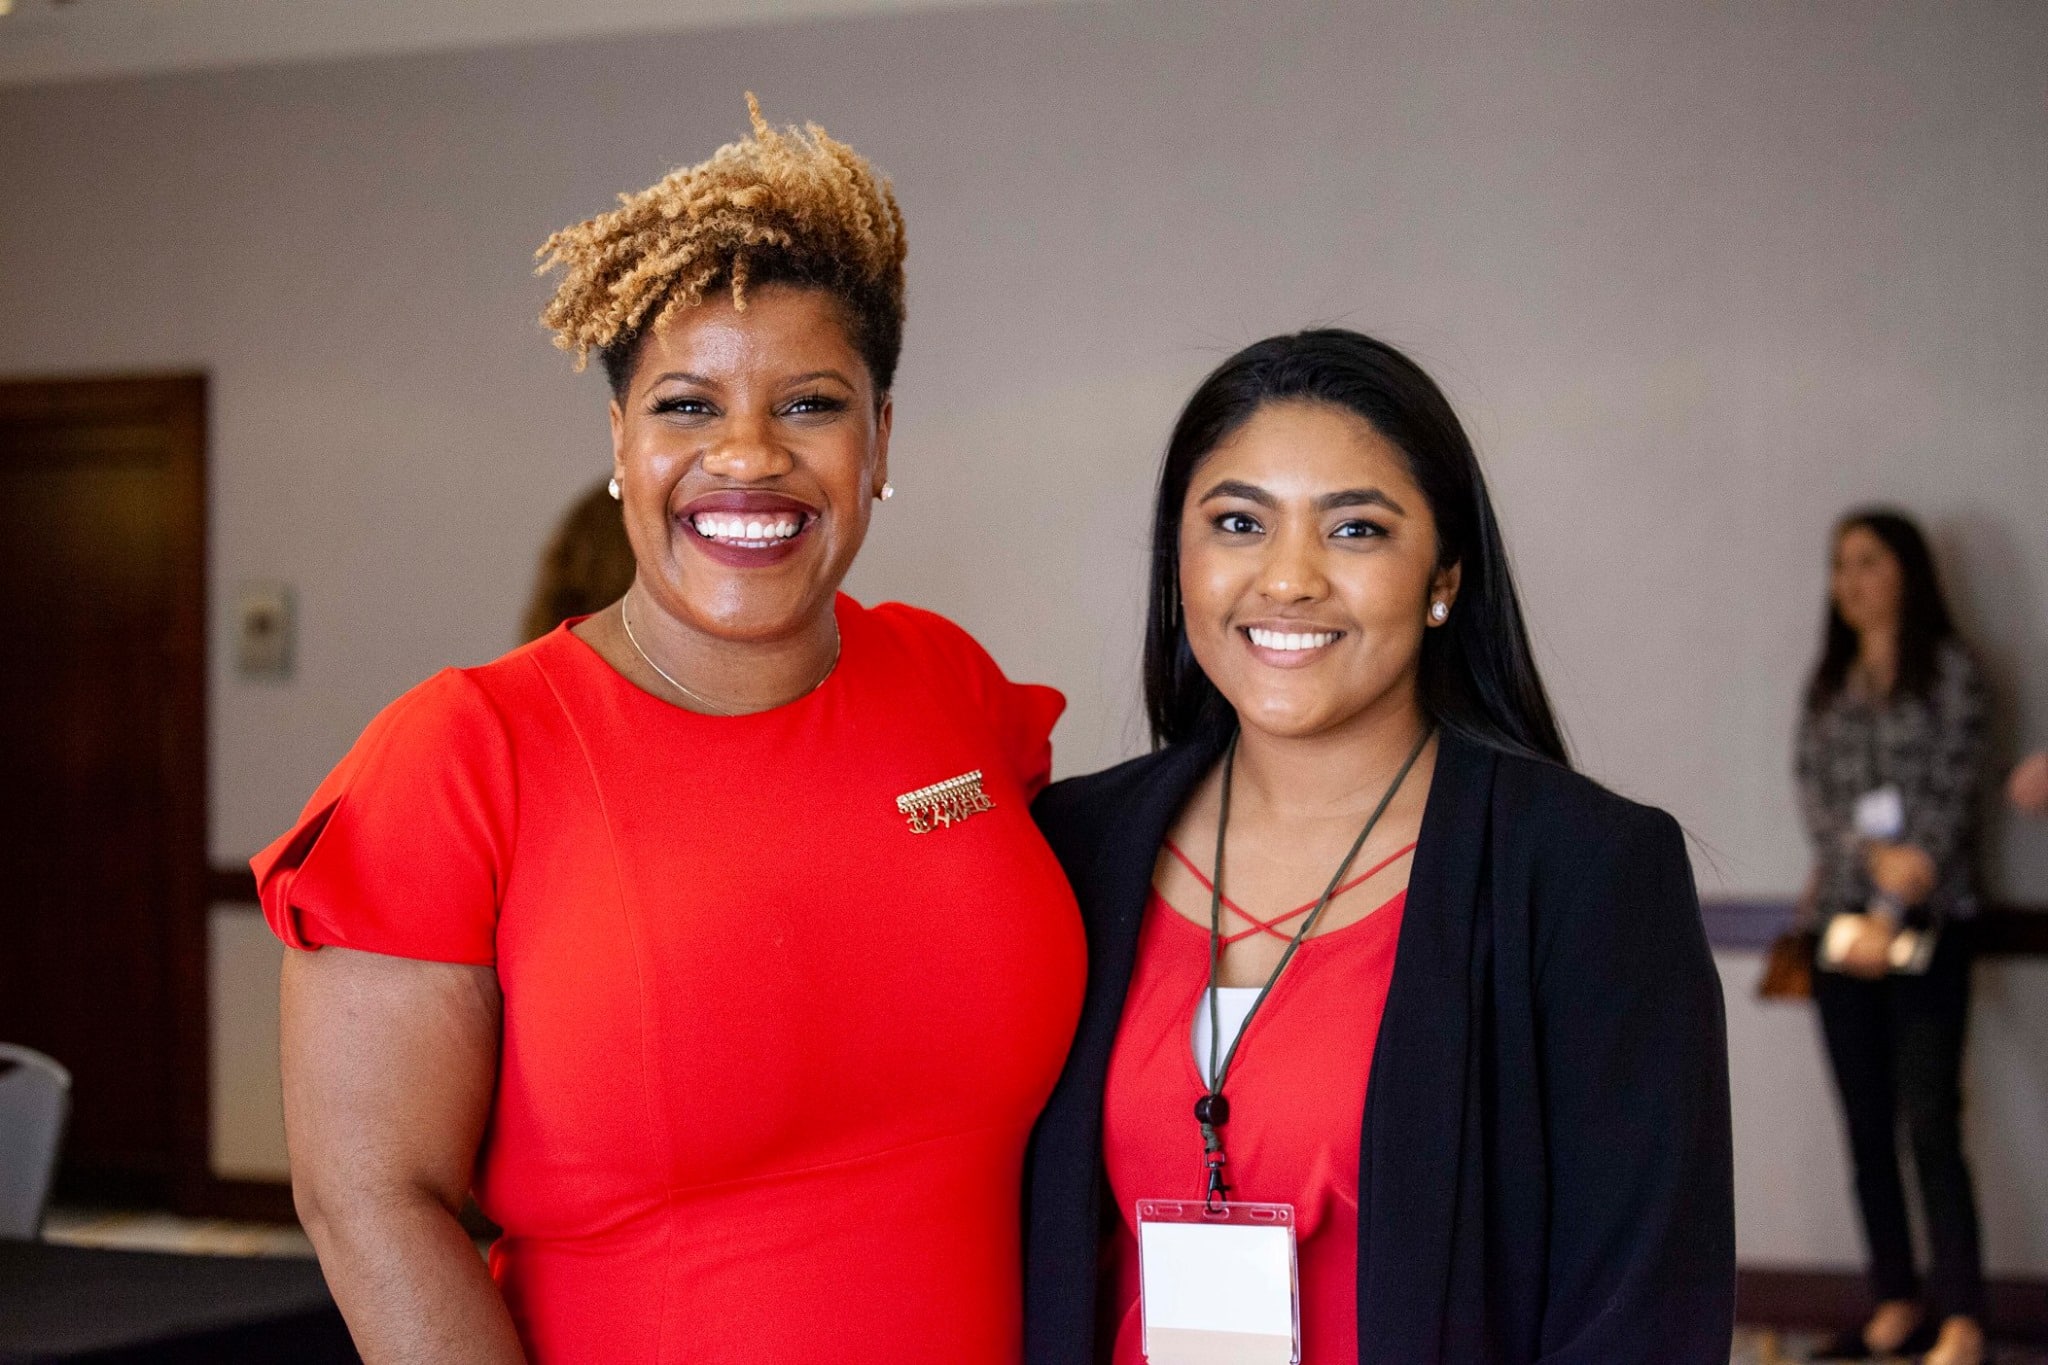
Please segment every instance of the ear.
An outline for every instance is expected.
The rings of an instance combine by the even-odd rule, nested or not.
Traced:
[[[624,482],[624,472],[622,454],[622,443],[624,416],[619,400],[615,396],[608,404],[608,415],[612,455],[612,477]]]
[[[870,497],[879,497],[882,488],[888,481],[888,462],[890,439],[893,427],[893,395],[885,395],[877,411],[875,433],[875,464],[871,481]]]
[[[1455,604],[1462,578],[1462,562],[1454,562],[1449,566],[1439,569],[1432,579],[1428,601],[1432,604],[1440,602],[1448,606]],[[1440,624],[1431,620],[1430,625]]]

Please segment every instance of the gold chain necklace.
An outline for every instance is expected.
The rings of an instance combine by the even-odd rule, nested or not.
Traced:
[[[665,681],[685,696],[716,715],[728,717],[746,714],[705,697],[684,685],[660,666],[639,643],[633,631],[627,609],[627,599],[622,598],[620,602],[621,621],[631,645],[642,660]],[[835,622],[835,639],[833,655],[826,669],[816,681],[795,696],[776,705],[788,705],[809,695],[822,685],[835,669],[841,653],[842,641]]]

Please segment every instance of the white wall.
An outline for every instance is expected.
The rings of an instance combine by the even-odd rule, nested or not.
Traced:
[[[1673,809],[1699,837],[1706,892],[1787,893],[1804,871],[1785,768],[1795,694],[1816,639],[1826,525],[1845,504],[1881,496],[1910,504],[1938,531],[1975,632],[2008,692],[2008,729],[2048,743],[2048,459],[2048,100],[2048,10],[2024,0],[1936,8],[1910,0],[1783,4],[1357,5],[1140,2],[913,17],[0,92],[0,373],[203,368],[214,377],[212,576],[217,627],[239,579],[286,579],[300,591],[301,674],[286,687],[238,683],[217,641],[212,708],[215,855],[233,861],[270,839],[378,706],[442,663],[483,661],[508,645],[537,549],[564,500],[606,467],[600,384],[572,375],[532,322],[547,288],[527,272],[541,237],[740,131],[746,87],[779,119],[818,118],[893,174],[910,221],[912,294],[891,502],[854,576],[858,594],[910,598],[958,616],[1018,675],[1058,683],[1074,703],[1058,737],[1063,772],[1094,767],[1142,746],[1134,689],[1145,508],[1155,458],[1177,404],[1204,371],[1244,341],[1319,319],[1363,327],[1411,347],[1460,402],[1489,464],[1549,676],[1585,765],[1617,787]],[[1996,859],[2002,890],[2048,899],[2048,833],[2017,831]],[[1772,1231],[1772,1255],[1835,1259],[1841,1248],[1822,1227]],[[2041,1078],[2012,1059],[1983,1061],[1979,1085],[2039,1097]],[[1783,1056],[1737,1052],[1738,1087],[1769,1086]],[[2014,1178],[2044,1179],[2040,1128],[1986,1140],[2030,1144]],[[1828,1141],[1823,1113],[1800,1141]]]

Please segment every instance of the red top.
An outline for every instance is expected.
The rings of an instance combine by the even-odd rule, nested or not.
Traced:
[[[1232,1111],[1224,1131],[1233,1200],[1292,1203],[1296,1218],[1304,1365],[1344,1365],[1357,1360],[1357,1277],[1359,1157],[1368,1076],[1392,974],[1406,891],[1358,922],[1305,940],[1247,1030],[1224,1087]],[[1138,1199],[1202,1197],[1204,1186],[1203,1146],[1192,1105],[1206,1090],[1191,1047],[1194,1014],[1207,986],[1209,933],[1153,894],[1148,905],[1135,969],[1108,1071],[1103,1120],[1107,1173],[1120,1216],[1104,1266],[1113,1279],[1104,1331],[1115,1331],[1113,1365],[1144,1365],[1134,1220]],[[1230,905],[1252,928],[1289,937],[1309,905],[1266,923]]]
[[[387,708],[315,794],[299,824],[254,861],[269,923],[293,947],[333,944],[419,959],[494,965],[505,995],[500,1077],[475,1183],[480,1207],[506,1230],[490,1261],[532,1362],[1006,1362],[1021,1356],[1019,1185],[1025,1137],[1059,1072],[1081,1004],[1086,952],[1074,898],[1026,808],[1050,773],[1049,733],[1065,702],[1054,690],[1010,683],[971,638],[938,616],[895,604],[867,610],[841,597],[842,659],[810,696],[750,717],[697,716],[638,690],[565,628],[482,668],[443,671]],[[895,798],[978,769],[993,809],[914,835]]]

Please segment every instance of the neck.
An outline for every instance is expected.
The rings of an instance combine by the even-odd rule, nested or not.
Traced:
[[[649,689],[690,708],[738,715],[770,709],[798,699],[820,685],[834,665],[840,645],[836,619],[829,599],[822,611],[787,635],[757,641],[728,639],[691,626],[657,606],[636,580],[620,605],[622,630],[630,623],[629,642],[653,676],[644,680]]]
[[[1378,704],[1342,726],[1313,736],[1282,736],[1243,726],[1238,742],[1234,778],[1240,797],[1250,797],[1256,808],[1304,820],[1327,818],[1353,821],[1377,803],[1424,733],[1427,722],[1411,689],[1402,695]]]
[[[1898,626],[1894,624],[1871,626],[1860,631],[1858,637],[1858,662],[1868,667],[1883,670],[1889,669],[1896,662],[1898,646]]]

